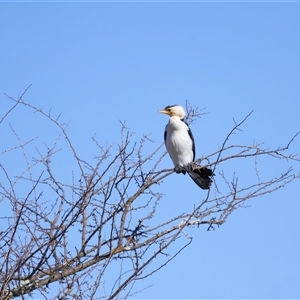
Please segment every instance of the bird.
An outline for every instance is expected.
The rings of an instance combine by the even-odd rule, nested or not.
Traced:
[[[185,121],[185,111],[182,106],[175,104],[177,105],[170,105],[158,111],[160,113],[166,114],[170,116],[169,121],[165,128],[164,135],[164,140],[167,151],[174,165],[174,171],[179,174],[181,173],[185,174],[187,173],[199,187],[205,190],[210,188],[212,180],[211,177],[214,175],[212,170],[206,167],[202,167],[195,163],[195,144],[193,135],[188,125]]]

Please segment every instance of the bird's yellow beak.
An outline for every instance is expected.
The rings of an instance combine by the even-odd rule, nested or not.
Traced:
[[[163,113],[169,115],[170,115],[170,112],[164,109],[160,110],[158,110],[159,113]]]

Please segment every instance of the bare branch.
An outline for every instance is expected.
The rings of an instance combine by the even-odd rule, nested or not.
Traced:
[[[6,126],[2,120],[12,118],[8,132],[18,141],[16,146],[1,145],[0,156],[13,153],[15,157],[24,161],[24,168],[15,172],[11,161],[1,160],[0,169],[4,179],[0,184],[0,200],[7,208],[8,213],[1,215],[0,246],[0,299],[8,299],[38,294],[47,299],[94,299],[111,299],[135,295],[134,282],[146,279],[163,268],[192,243],[193,237],[185,232],[188,227],[196,229],[201,226],[212,231],[223,225],[237,208],[246,207],[250,200],[277,191],[300,177],[300,172],[295,170],[300,161],[300,153],[291,153],[290,149],[300,133],[298,132],[282,146],[267,148],[264,143],[257,142],[244,145],[230,144],[230,139],[251,116],[252,111],[239,122],[234,121],[233,127],[226,136],[219,149],[197,160],[213,168],[215,175],[214,184],[190,210],[173,215],[161,211],[160,204],[166,192],[162,193],[164,179],[174,173],[173,169],[163,169],[161,163],[166,154],[163,143],[155,144],[147,134],[137,139],[126,126],[125,122],[121,122],[120,141],[116,147],[100,145],[95,135],[91,139],[96,151],[92,159],[80,157],[67,131],[67,123],[60,122],[62,115],[55,116],[51,110],[42,109],[26,102],[23,98],[30,85],[17,100],[6,95],[8,100],[13,102],[13,106],[5,113],[0,122],[1,126]],[[58,130],[58,135],[49,146],[44,144],[43,148],[36,146],[34,152],[31,145],[40,139],[34,136],[25,142],[14,128],[13,119],[14,110],[17,106],[21,109],[28,109],[42,116],[43,120]],[[62,153],[74,163],[68,171],[69,176],[60,177],[61,165],[57,164],[58,158]],[[186,102],[188,123],[206,114]],[[226,165],[242,158],[245,163],[245,169],[228,172]],[[263,160],[272,160],[275,175],[264,174]],[[58,282],[59,286],[55,295],[49,296],[51,287]],[[158,256],[163,258],[163,263],[156,264]],[[114,278],[106,276],[113,271]]]

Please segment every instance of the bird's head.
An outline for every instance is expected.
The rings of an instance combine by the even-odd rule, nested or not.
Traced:
[[[185,117],[185,113],[184,108],[178,105],[171,105],[169,106],[168,106],[163,109],[158,111],[158,112],[166,114],[170,116],[170,117],[174,116],[178,116],[181,120],[182,119]]]

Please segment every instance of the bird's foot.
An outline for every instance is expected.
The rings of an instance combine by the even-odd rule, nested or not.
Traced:
[[[177,174],[181,173],[185,174],[186,173],[186,169],[183,167],[178,165],[176,166],[175,166],[174,170]]]

